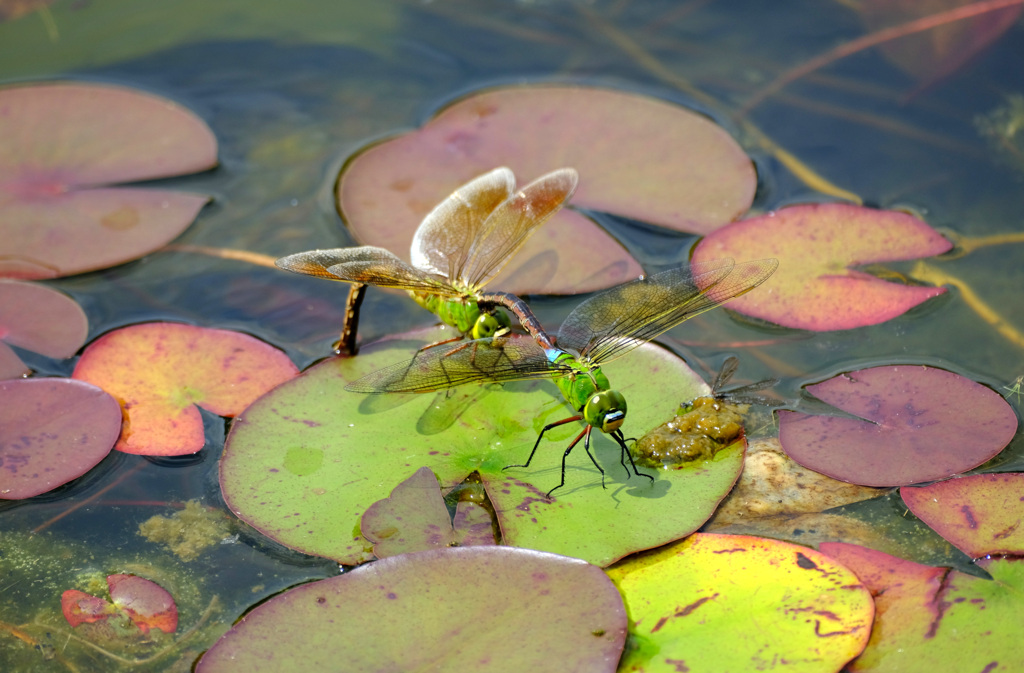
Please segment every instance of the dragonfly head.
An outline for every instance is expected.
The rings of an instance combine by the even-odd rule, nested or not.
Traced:
[[[603,390],[592,395],[585,404],[582,413],[586,422],[606,433],[616,430],[623,424],[627,409],[626,400],[622,394],[614,390]]]
[[[486,312],[482,311],[473,326],[470,332],[471,339],[478,339],[492,337],[502,334],[510,330],[511,326],[510,320],[506,313],[497,308],[492,312]]]

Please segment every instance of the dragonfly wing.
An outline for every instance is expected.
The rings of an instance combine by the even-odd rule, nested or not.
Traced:
[[[779,264],[775,258],[735,264],[730,260],[717,260],[671,270],[638,279],[611,289],[580,304],[568,317],[560,329],[557,341],[557,347],[580,353],[580,357],[596,364],[618,357],[661,334],[689,318],[711,309],[756,287],[773,274]]]
[[[471,341],[452,348],[433,348],[421,352],[412,360],[395,364],[367,375],[347,385],[345,390],[368,393],[410,392],[419,393],[436,391],[475,382],[497,382],[555,377],[561,373],[561,369],[550,364],[544,350],[529,336],[512,335]]]
[[[457,278],[458,270],[463,268],[469,255],[470,249],[487,217],[515,191],[515,177],[510,169],[501,167],[480,176],[460,187],[430,212],[419,225],[412,242],[410,259],[414,267],[451,279]]]
[[[414,268],[386,249],[370,246],[308,251],[287,256],[276,260],[275,264],[282,269],[333,280],[369,284],[400,289],[425,291],[444,296],[459,296],[459,292],[444,280]]]
[[[511,196],[498,205],[484,222],[472,245],[464,264],[455,271],[458,285],[475,290],[483,287],[500,272],[511,258],[522,246],[533,232],[552,216],[570,199],[578,184],[578,172],[571,168],[563,168],[542,176]]]

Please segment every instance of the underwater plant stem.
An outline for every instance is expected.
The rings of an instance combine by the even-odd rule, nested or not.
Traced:
[[[962,255],[984,247],[1016,243],[1024,243],[1024,232],[1012,232],[1010,233],[998,234],[981,237],[973,237],[955,236],[954,242],[960,250],[958,252]]]
[[[817,70],[843,58],[864,50],[904,36],[928,30],[933,28],[1015,5],[1024,4],[1024,0],[985,0],[931,15],[868,34],[832,49],[789,70],[753,94],[735,114],[733,119],[740,120],[761,103],[791,83]]]
[[[12,624],[0,621],[0,631],[5,631],[29,645],[40,650],[44,649],[44,644],[37,640],[30,634],[22,629]],[[72,662],[67,660],[54,650],[53,657],[55,659],[73,673],[79,673],[78,667]]]
[[[93,502],[101,496],[117,486],[127,478],[142,468],[147,463],[140,460],[136,465],[130,468],[112,482],[85,499],[74,504],[60,513],[44,522],[32,530],[32,534],[37,534],[71,513],[84,506]]]
[[[220,258],[246,262],[256,265],[276,269],[274,262],[276,258],[265,254],[243,250],[186,244],[170,244],[163,247],[161,251],[192,253],[206,255]]]

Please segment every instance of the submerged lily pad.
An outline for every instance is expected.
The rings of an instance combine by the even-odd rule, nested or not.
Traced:
[[[152,627],[168,633],[173,633],[177,630],[178,618],[177,606],[171,594],[153,581],[137,576],[125,574],[107,575],[107,581],[112,603],[78,590],[67,590],[62,595],[62,611],[69,624],[74,627],[87,623],[93,623],[106,620],[116,615],[123,614],[144,634],[148,634]]]
[[[562,453],[584,426],[574,422],[547,432],[529,468],[502,469],[525,461],[543,425],[572,415],[553,383],[545,380],[460,388],[445,394],[367,396],[345,391],[346,384],[370,372],[409,358],[415,349],[446,334],[439,330],[423,330],[363,348],[359,357],[326,360],[260,400],[234,420],[221,463],[221,487],[228,506],[246,522],[291,548],[356,564],[364,557],[357,524],[364,511],[420,467],[429,466],[448,489],[476,470],[495,509],[504,543],[566,554],[604,565],[625,555],[685,536],[703,523],[735,482],[743,461],[742,447],[734,444],[711,459],[668,470],[646,470],[657,480],[629,476],[620,463],[620,447],[595,430],[590,449],[606,473],[607,490],[581,444],[568,457],[565,486],[550,499],[544,495],[559,483]],[[623,431],[637,436],[671,416],[680,399],[693,399],[709,389],[678,357],[650,343],[602,368],[630,405]]]
[[[630,645],[619,671],[729,671],[776,670],[816,672],[835,671],[863,650],[871,631],[873,605],[870,593],[849,570],[816,551],[790,543],[739,535],[694,534],[680,543],[624,561],[608,571],[630,608]]]
[[[989,555],[1024,555],[1024,473],[971,475],[920,487],[901,489],[901,495],[908,508],[944,538],[973,558]]]
[[[849,665],[849,671],[890,671],[902,673],[932,673],[949,670],[953,661],[957,670],[1011,673],[1024,669],[1024,648],[1020,647],[1019,617],[1024,607],[1024,563],[1018,560],[990,559],[977,563],[994,578],[987,580],[944,568],[925,566],[856,545],[841,543],[822,543],[821,551],[851,569],[875,596],[876,616],[869,643],[863,654]]]
[[[134,187],[113,188],[108,185],[181,175],[208,169],[216,165],[216,139],[204,122],[189,111],[166,99],[117,86],[75,83],[52,83],[0,89],[0,137],[6,138],[0,149],[0,216],[4,223],[4,235],[0,241],[0,277],[45,278],[80,273],[130,261],[162,246],[181,234],[210,197],[177,191]]]
[[[47,492],[84,474],[101,461],[110,451],[118,437],[121,427],[121,412],[116,400],[96,386],[80,381],[56,378],[42,378],[21,380],[0,381],[0,499],[16,499],[32,497]]]
[[[868,486],[899,486],[945,478],[981,465],[999,453],[1012,440],[1018,426],[1015,412],[998,393],[966,378],[944,370],[924,366],[900,365],[877,367],[846,373],[824,382],[806,387],[807,391],[826,402],[863,420],[834,416],[815,416],[789,411],[779,411],[779,440],[788,455],[801,465],[840,480]]]
[[[54,358],[69,358],[84,344],[88,331],[88,323],[85,313],[73,299],[62,293],[39,284],[10,281],[0,281],[0,338],[4,342]],[[27,373],[28,369],[5,343],[0,343],[0,379],[17,377]]]
[[[789,327],[819,331],[850,329],[887,321],[932,297],[945,293],[945,288],[903,285],[889,282],[850,267],[872,263],[911,259],[940,254],[949,250],[953,245],[922,221],[904,213],[833,203],[794,206],[729,225],[704,238],[695,249],[692,261],[708,261],[726,256],[739,260],[772,257],[779,258],[779,269],[758,292],[737,298],[730,303],[731,310]]]
[[[469,178],[503,164],[525,179],[532,179],[558,166],[573,166],[582,178],[571,204],[689,232],[706,233],[738,217],[749,208],[757,183],[752,162],[727,132],[702,115],[665,101],[609,89],[557,86],[522,86],[488,90],[461,100],[442,110],[420,129],[370,147],[347,163],[337,183],[339,209],[358,241],[388,249],[406,258],[415,228],[432,207]],[[565,209],[533,236],[492,286],[519,293],[571,293],[597,290],[638,276],[640,266],[602,230],[581,215]]]
[[[170,456],[194,453],[203,448],[205,434],[197,405],[221,416],[231,417],[240,412],[254,400],[282,382],[296,375],[299,371],[284,353],[253,337],[236,332],[174,323],[146,323],[118,329],[99,338],[87,347],[76,366],[73,377],[100,386],[120,401],[125,413],[124,426],[116,448],[127,453]]]
[[[434,550],[392,557],[354,570],[341,576],[304,585],[284,593],[250,612],[203,656],[196,673],[243,671],[250,673],[339,670],[351,673],[390,671],[451,671],[484,670],[493,673],[586,671],[590,673],[615,672],[625,637],[626,617],[621,597],[601,570],[576,559],[506,547],[491,546]]]

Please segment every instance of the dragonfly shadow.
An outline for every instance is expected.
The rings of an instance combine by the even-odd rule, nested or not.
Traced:
[[[451,389],[437,393],[427,408],[417,421],[416,430],[420,435],[433,435],[444,431],[451,427],[462,415],[469,408],[491,393],[496,386],[479,386],[474,388],[462,389]]]

